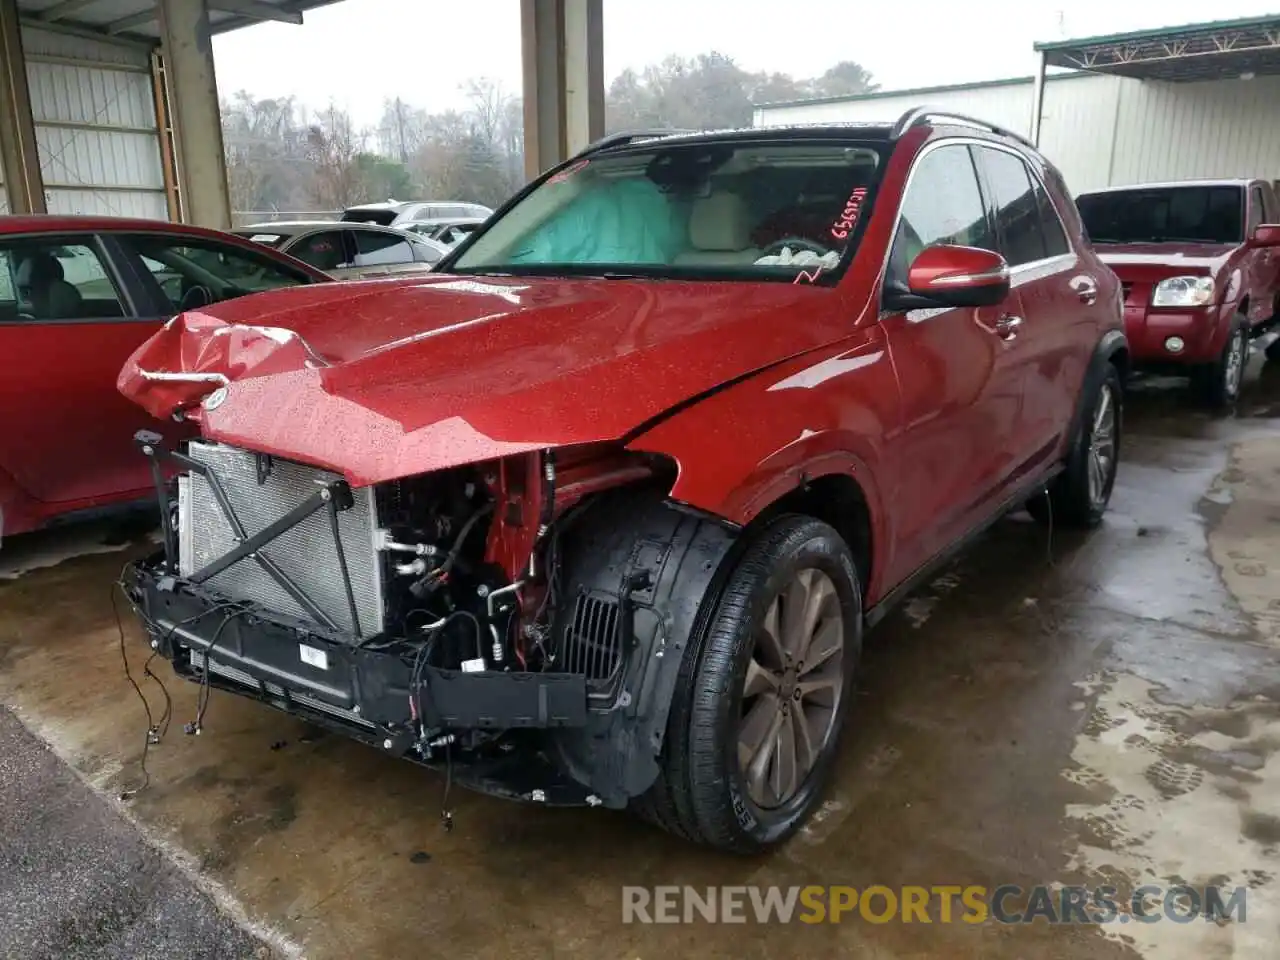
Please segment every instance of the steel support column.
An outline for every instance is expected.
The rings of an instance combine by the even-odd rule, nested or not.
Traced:
[[[1037,51],[1038,62],[1033,84],[1033,107],[1030,128],[1030,140],[1034,146],[1039,147],[1042,118],[1047,60],[1046,52]]]
[[[177,175],[180,220],[218,229],[228,229],[232,226],[208,10],[205,0],[159,0],[163,92],[172,128],[173,152]]]
[[[16,214],[47,212],[28,87],[19,16],[15,0],[0,0],[0,166],[7,195],[9,212]]]
[[[524,78],[525,170],[530,179],[603,135],[604,119],[602,0],[522,0],[521,9]]]

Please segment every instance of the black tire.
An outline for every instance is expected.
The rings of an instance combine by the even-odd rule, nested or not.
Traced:
[[[1108,363],[1104,377],[1094,388],[1083,409],[1083,414],[1064,469],[1050,485],[1046,493],[1032,498],[1025,506],[1037,521],[1080,529],[1088,529],[1098,525],[1106,511],[1115,481],[1121,446],[1123,416],[1123,392],[1120,375],[1116,367]],[[1110,458],[1101,484],[1096,488],[1090,481],[1090,462],[1095,446],[1099,409],[1105,395],[1111,407],[1112,439]]]
[[[833,528],[807,516],[785,515],[748,535],[750,539],[725,562],[733,565],[718,596],[707,600],[716,607],[687,649],[676,684],[658,782],[632,805],[637,813],[674,834],[730,853],[751,854],[781,843],[802,825],[820,798],[838,746],[840,731],[853,696],[853,680],[861,646],[863,618],[861,589],[850,548]],[[772,809],[758,805],[748,790],[737,754],[745,683],[759,632],[780,591],[810,569],[826,575],[834,589],[842,635],[838,673],[843,687],[835,700],[823,744],[814,751],[815,760],[791,797]]]
[[[1215,410],[1227,409],[1238,400],[1243,380],[1244,369],[1248,361],[1250,340],[1247,318],[1238,314],[1233,320],[1230,334],[1218,359],[1211,363],[1197,368],[1192,375],[1192,386],[1204,404]]]

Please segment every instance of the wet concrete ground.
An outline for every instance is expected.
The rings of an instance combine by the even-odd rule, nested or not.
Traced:
[[[196,689],[157,669],[174,702],[174,725],[149,755],[150,786],[128,803],[115,798],[136,783],[146,719],[123,673],[108,588],[126,555],[90,531],[5,542],[0,567],[29,570],[0,583],[0,700],[152,841],[272,936],[272,951],[316,958],[483,957],[522,958],[820,957],[1272,960],[1280,935],[1280,372],[1274,364],[1252,377],[1237,417],[1203,415],[1166,384],[1143,385],[1130,396],[1121,474],[1107,523],[1089,537],[1046,532],[1023,517],[1008,518],[956,566],[873,631],[836,774],[821,815],[780,853],[756,860],[728,859],[689,847],[621,814],[522,807],[458,792],[451,834],[439,827],[443,778],[333,736],[319,736],[269,708],[215,692],[202,737],[184,737],[181,726],[194,716]],[[1247,921],[1062,926],[936,923],[869,923],[853,915],[839,925],[623,925],[622,885],[900,885],[1169,884],[1248,886]],[[135,676],[146,651],[134,626],[125,624]],[[143,684],[157,713],[164,703],[158,684]],[[55,562],[65,552],[104,551]]]

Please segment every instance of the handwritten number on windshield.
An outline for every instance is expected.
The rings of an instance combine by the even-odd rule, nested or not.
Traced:
[[[866,194],[866,187],[857,187],[852,192],[840,216],[834,223],[831,229],[832,236],[837,239],[845,239],[853,229],[857,222],[861,207]]]

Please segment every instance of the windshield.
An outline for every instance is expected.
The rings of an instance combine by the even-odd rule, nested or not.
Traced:
[[[1099,244],[1146,242],[1195,242],[1219,244],[1236,244],[1243,241],[1244,191],[1236,186],[1188,186],[1160,188],[1141,188],[1084,195],[1076,200],[1091,242]]]
[[[868,194],[875,181],[880,158],[876,147],[816,141],[705,143],[628,148],[581,160],[548,178],[474,240],[447,270],[467,274],[638,276],[659,278],[795,280],[801,271],[825,281],[857,238],[857,227],[870,213]]]

